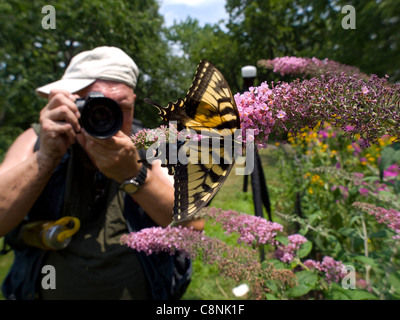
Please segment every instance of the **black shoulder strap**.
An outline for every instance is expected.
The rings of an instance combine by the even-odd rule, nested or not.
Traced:
[[[40,140],[38,136],[34,147],[34,151],[35,153],[38,149],[39,151],[40,145]]]
[[[40,130],[40,124],[38,123],[35,123],[31,124],[31,127],[34,131],[38,137],[34,147],[34,152],[38,150],[39,150],[40,144],[39,136]]]

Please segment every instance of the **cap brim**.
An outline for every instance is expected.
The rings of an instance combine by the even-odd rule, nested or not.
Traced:
[[[95,82],[95,79],[62,79],[60,80],[59,80],[41,87],[37,88],[36,91],[39,95],[47,97],[50,93],[50,91],[54,89],[58,89],[67,91],[71,93],[74,93],[81,90]]]

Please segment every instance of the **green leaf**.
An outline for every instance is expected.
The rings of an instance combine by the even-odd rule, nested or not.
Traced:
[[[280,300],[274,295],[269,293],[265,295],[266,299],[269,300]]]
[[[318,276],[314,273],[313,272],[304,270],[304,271],[297,272],[296,275],[299,283],[301,283],[309,286],[313,288],[315,287],[315,286],[318,282]]]
[[[276,292],[278,291],[278,287],[275,281],[273,280],[266,280],[265,283],[266,287],[272,292]]]
[[[368,176],[366,177],[365,177],[362,179],[363,181],[373,183],[371,182],[379,181],[379,177],[373,176]]]
[[[288,245],[289,241],[287,237],[281,236],[276,236],[275,239],[280,243],[286,245]]]
[[[348,290],[348,294],[352,301],[353,300],[378,300],[378,298],[376,296],[369,292],[364,290],[354,289],[346,289]],[[346,290],[345,288],[344,290]]]
[[[299,285],[288,290],[287,295],[288,297],[293,298],[302,296],[306,294],[310,291],[312,290],[312,288],[306,285],[300,284]]]
[[[400,278],[398,274],[392,273],[388,278],[388,282],[397,293],[400,293]]]
[[[384,190],[381,190],[377,193],[381,196],[384,197],[393,198],[394,196],[393,192]]]
[[[369,292],[364,290],[354,289],[346,289],[337,283],[331,283],[329,291],[326,292],[326,297],[330,299],[337,300],[375,300],[379,299],[376,296]]]
[[[389,230],[381,230],[379,231],[378,231],[369,235],[370,240],[371,239],[376,238],[385,238],[389,236],[391,234],[387,231]]]
[[[310,225],[311,223],[312,225],[314,221],[322,219],[321,218],[319,214],[313,214],[308,217]]]
[[[308,234],[309,229],[306,227],[301,228],[298,232],[300,234],[304,236],[306,236],[307,232]]]
[[[298,256],[299,258],[303,258],[307,256],[311,251],[313,246],[311,241],[306,241],[308,242],[303,243],[300,248],[298,252]]]
[[[328,291],[326,291],[325,295],[327,299],[336,300],[351,300],[351,299],[348,293],[348,290],[346,290],[340,286],[336,283],[332,283]]]
[[[287,291],[287,296],[293,298],[302,296],[306,294],[317,286],[319,277],[317,275],[310,271],[301,271],[297,273],[296,273],[298,284],[298,286],[292,288]]]
[[[277,269],[286,269],[287,267],[287,265],[283,262],[277,259],[272,259],[268,260],[268,263],[270,263]],[[267,264],[264,260],[262,264],[265,267],[267,267]]]
[[[350,228],[344,227],[339,229],[339,233],[347,237],[354,237],[358,236],[357,230],[354,228]]]
[[[379,264],[373,259],[372,258],[360,255],[356,256],[353,258],[358,261],[371,266],[372,267],[379,267]]]

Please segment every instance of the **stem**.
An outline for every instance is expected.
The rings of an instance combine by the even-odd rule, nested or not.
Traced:
[[[301,266],[304,270],[309,271],[310,271],[310,269],[302,263],[300,259],[299,259],[297,256],[294,260],[295,263]]]
[[[219,290],[223,295],[226,299],[230,299],[229,298],[225,291],[221,286],[218,280],[218,278],[216,278],[216,281],[215,279],[217,287]]]
[[[395,256],[397,255],[398,251],[398,247],[399,241],[395,241],[395,243],[393,251],[389,261],[392,264],[390,264],[386,267],[384,280],[385,282],[383,287],[380,293],[380,300],[381,300],[385,299],[385,295],[387,288],[389,285],[389,277],[394,268],[393,267],[395,263]],[[389,293],[391,293],[390,290]]]
[[[368,240],[368,236],[365,222],[364,218],[364,214],[361,215],[361,220],[363,232],[364,248],[365,254],[364,252],[365,257],[368,257],[369,255]],[[368,287],[370,287],[370,274],[371,266],[367,264],[365,268],[366,270],[366,276],[365,274],[366,280]]]

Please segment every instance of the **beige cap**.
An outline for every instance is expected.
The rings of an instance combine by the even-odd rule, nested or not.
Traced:
[[[82,52],[73,57],[70,63],[61,79],[36,89],[36,93],[47,95],[54,89],[62,89],[74,93],[90,85],[98,79],[114,81],[124,83],[135,89],[139,72],[138,68],[134,61],[123,51],[120,48],[103,46],[89,51]]]

